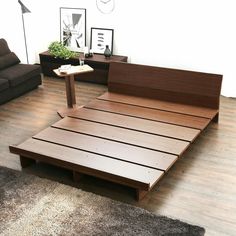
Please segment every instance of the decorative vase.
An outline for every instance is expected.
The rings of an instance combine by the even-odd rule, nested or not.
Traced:
[[[107,44],[104,52],[104,56],[107,58],[109,58],[111,55],[111,50],[110,50],[108,45]]]

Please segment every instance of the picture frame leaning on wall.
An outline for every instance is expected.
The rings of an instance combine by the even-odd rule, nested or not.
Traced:
[[[93,52],[93,53],[104,54],[104,52],[107,44],[111,52],[112,55],[113,53],[113,45],[114,29],[98,28],[93,27],[91,28],[90,41],[90,47]]]
[[[74,51],[82,52],[84,48],[86,45],[86,9],[84,8],[71,8],[61,7],[60,10],[60,40],[69,50]]]

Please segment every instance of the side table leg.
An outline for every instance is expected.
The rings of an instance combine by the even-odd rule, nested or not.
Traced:
[[[74,80],[74,75],[70,75],[65,77],[66,89],[67,105],[69,108],[73,108],[73,105],[77,104],[76,103],[75,91]]]

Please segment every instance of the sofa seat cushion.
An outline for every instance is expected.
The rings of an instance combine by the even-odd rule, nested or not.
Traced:
[[[9,88],[9,84],[8,80],[4,79],[1,79],[0,77],[0,92]]]
[[[3,56],[0,56],[0,70],[4,69],[13,65],[19,64],[20,62],[19,58],[16,56],[14,52],[11,52]]]
[[[10,84],[11,87],[14,87],[33,77],[38,76],[41,72],[41,67],[38,65],[21,64],[17,64],[0,71],[0,77],[8,80]]]

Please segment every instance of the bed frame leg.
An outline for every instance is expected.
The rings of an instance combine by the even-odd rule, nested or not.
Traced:
[[[80,172],[73,171],[73,178],[74,182],[79,182],[83,175],[84,174],[78,173]]]
[[[136,200],[139,201],[143,199],[146,195],[146,194],[149,192],[144,190],[138,189],[136,189]]]
[[[25,168],[32,165],[36,163],[36,160],[29,158],[21,156],[20,155],[20,159],[21,167],[24,168]]]
[[[213,119],[212,121],[216,123],[220,122],[219,121],[219,113],[217,113]]]

